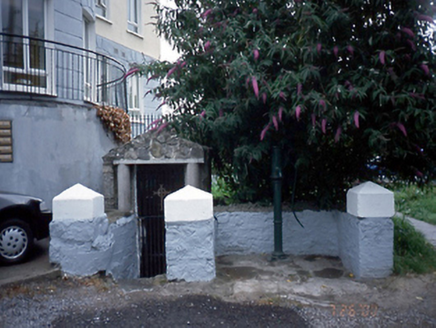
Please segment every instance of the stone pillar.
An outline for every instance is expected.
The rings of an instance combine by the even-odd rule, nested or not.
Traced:
[[[186,167],[185,184],[186,185],[190,185],[194,187],[199,188],[201,187],[200,178],[200,171],[199,164],[195,163],[188,163]]]
[[[166,252],[167,274],[168,280],[203,281],[211,281],[216,275],[214,249],[214,234],[213,199],[211,194],[191,186],[187,186],[167,196],[164,201],[164,206],[166,229]]]
[[[77,184],[72,187],[64,191],[53,199],[53,219],[50,225],[50,243],[49,252],[50,262],[60,264],[62,271],[70,274],[82,276],[95,274],[103,268],[106,268],[107,259],[111,251],[111,243],[108,237],[109,223],[104,210],[104,200],[103,196],[79,184]]]
[[[132,210],[131,201],[131,188],[130,171],[128,166],[124,164],[119,164],[117,168],[117,179],[118,201],[118,211],[128,212]]]
[[[388,276],[392,273],[393,265],[393,234],[394,228],[391,218],[395,214],[394,203],[394,194],[390,191],[378,185],[371,182],[366,182],[347,191],[347,214],[343,214],[339,221],[339,234],[340,256],[345,267],[353,273],[358,278],[380,278]]]

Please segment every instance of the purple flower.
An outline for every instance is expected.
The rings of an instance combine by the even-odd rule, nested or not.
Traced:
[[[323,120],[322,118],[321,127],[323,134],[327,133],[326,132],[327,119],[326,121],[325,117]]]
[[[354,122],[356,127],[359,128],[359,119],[360,113],[357,111],[355,111],[354,116]]]
[[[259,57],[259,51],[258,49],[254,49],[253,52],[254,60],[257,61]]]
[[[299,121],[301,113],[301,107],[299,104],[296,108],[295,113],[297,120],[298,121]]]
[[[257,80],[255,76],[252,76],[252,84],[253,90],[255,94],[256,98],[260,97],[259,96],[259,90]]]
[[[384,65],[385,63],[385,51],[381,51],[379,54],[379,59],[381,64]]]

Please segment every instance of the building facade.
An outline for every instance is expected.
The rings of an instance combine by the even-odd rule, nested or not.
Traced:
[[[147,85],[138,78],[126,79],[125,75],[131,63],[144,62],[158,59],[160,51],[159,40],[148,23],[153,13],[153,7],[142,0],[2,0],[0,10],[1,23],[0,48],[1,57],[0,102],[0,190],[31,194],[45,199],[49,207],[53,197],[70,186],[80,183],[97,191],[102,191],[102,156],[119,144],[97,116],[95,105],[105,105],[138,112],[155,112],[159,102],[143,98]]]

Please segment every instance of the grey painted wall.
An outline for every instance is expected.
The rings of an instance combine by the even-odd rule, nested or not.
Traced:
[[[285,254],[304,255],[316,255],[339,256],[345,267],[349,270],[358,278],[375,278],[386,277],[392,273],[393,263],[393,221],[389,218],[358,218],[352,215],[335,211],[331,212],[316,212],[307,210],[296,214],[305,228],[300,227],[294,218],[292,213],[283,213],[283,250]],[[216,255],[237,254],[251,254],[272,253],[274,249],[273,220],[273,213],[263,212],[224,212],[215,214],[217,218],[216,229]]]
[[[221,213],[216,213],[217,220],[216,243],[216,255],[233,254],[250,254],[271,253],[274,249],[273,213],[267,212],[225,212]],[[339,250],[337,224],[339,212],[325,212],[304,211],[297,213],[299,219],[305,227],[303,228],[297,223],[292,213],[283,212],[283,252],[297,255],[314,254],[333,256],[339,256]]]
[[[89,276],[102,271],[112,275],[116,279],[121,279],[138,278],[139,274],[138,249],[136,233],[137,229],[136,221],[136,217],[133,216],[121,218],[114,223],[110,224],[106,216],[85,220],[67,219],[59,220],[55,220],[50,223],[50,262],[59,264],[64,273],[80,276]]]
[[[103,165],[102,156],[117,145],[111,134],[105,130],[94,108],[69,104],[64,104],[49,102],[32,102],[0,100],[0,119],[12,120],[13,145],[14,159],[13,163],[0,163],[0,189],[14,192],[30,194],[44,199],[50,208],[53,197],[75,184],[79,183],[101,193],[103,188],[102,175],[102,169]]]

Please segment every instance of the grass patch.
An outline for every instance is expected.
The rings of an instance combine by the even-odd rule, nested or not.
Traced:
[[[436,225],[436,189],[434,186],[428,187],[419,187],[416,185],[409,185],[396,188],[395,195],[396,210],[405,215]]]
[[[419,273],[419,274],[431,272],[436,270],[436,250],[426,240],[422,234],[415,230],[415,229],[406,219],[395,217],[393,218],[394,224],[394,273],[402,275],[408,273]]]

